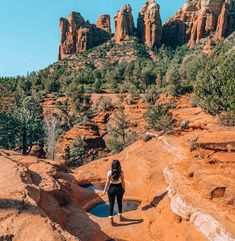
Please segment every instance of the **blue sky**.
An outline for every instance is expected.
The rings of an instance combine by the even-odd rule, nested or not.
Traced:
[[[139,10],[146,0],[0,0],[0,76],[9,76],[24,75],[32,71],[41,69],[56,61],[57,61],[60,32],[59,34],[59,18],[68,16],[71,11],[77,11],[81,13],[83,17],[89,20],[90,22],[95,23],[98,16],[105,13],[109,14],[113,17],[118,10],[126,3],[130,3],[136,20]],[[161,7],[161,15],[163,22],[177,11],[183,4],[186,0],[157,0]]]

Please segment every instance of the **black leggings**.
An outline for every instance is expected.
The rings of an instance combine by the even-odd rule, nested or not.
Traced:
[[[114,205],[115,203],[115,198],[117,199],[118,207],[119,214],[120,213],[122,213],[122,201],[124,193],[124,190],[121,183],[119,184],[110,184],[108,192],[109,204],[109,216],[113,216]]]

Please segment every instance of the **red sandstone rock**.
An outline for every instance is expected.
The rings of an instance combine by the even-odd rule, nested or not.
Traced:
[[[149,47],[158,46],[161,44],[162,30],[162,23],[160,15],[160,6],[154,1],[156,0],[149,0],[149,1],[145,3],[139,14],[138,21],[138,25],[137,27],[139,36],[142,42],[146,44]]]
[[[199,43],[203,38],[210,36],[216,36],[217,39],[221,39],[222,37],[226,37],[230,34],[235,30],[234,23],[234,1],[220,0],[216,1],[196,0],[189,0],[176,14],[176,15],[168,20],[163,27],[163,38],[162,43],[163,43],[169,46],[175,47],[183,44],[188,43],[189,47],[193,47],[194,45]]]
[[[116,15],[114,19],[115,21],[115,34],[114,38],[117,43],[119,43],[125,40],[128,40],[130,36],[132,36],[134,33],[134,22],[132,13],[132,9],[130,5],[128,4],[126,4]]]
[[[216,38],[217,39],[219,40],[230,35],[235,29],[234,30],[235,22],[235,2],[233,1],[226,0],[223,5],[221,13],[218,20]]]
[[[97,28],[101,29],[109,33],[110,35],[111,33],[111,26],[110,19],[110,15],[101,15],[97,20],[96,27],[97,25]]]
[[[60,23],[61,41],[59,49],[59,60],[61,60],[72,54],[75,54],[79,52],[87,50],[97,45],[106,41],[111,37],[110,32],[105,30],[99,25],[99,27],[84,20],[84,19],[80,14],[76,12],[72,12],[67,19],[63,18],[60,19]],[[105,19],[106,19],[105,23],[106,23],[108,27],[108,18],[106,15]]]

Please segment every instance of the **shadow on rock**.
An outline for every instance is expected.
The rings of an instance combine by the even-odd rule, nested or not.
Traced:
[[[145,211],[151,208],[157,207],[160,202],[164,199],[168,192],[167,191],[163,193],[159,196],[154,197],[152,201],[151,200],[150,204],[146,205],[147,206],[142,207],[142,211]]]

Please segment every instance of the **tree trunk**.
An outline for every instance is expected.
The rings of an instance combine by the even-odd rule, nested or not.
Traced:
[[[27,137],[27,133],[25,125],[23,125],[22,134],[22,155],[27,155],[27,143],[26,145]]]

